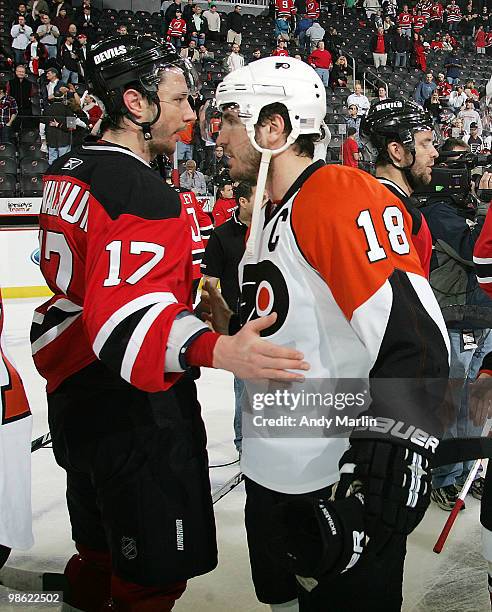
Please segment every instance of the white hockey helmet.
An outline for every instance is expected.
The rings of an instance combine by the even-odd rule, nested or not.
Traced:
[[[245,126],[252,145],[261,153],[265,150],[255,141],[255,128],[261,111],[265,106],[275,103],[283,103],[287,109],[292,128],[285,145],[271,154],[275,155],[285,150],[302,134],[321,134],[321,126],[326,113],[326,92],[321,79],[311,66],[297,59],[289,57],[266,57],[253,62],[228,74],[217,87],[215,103],[219,111],[229,108],[236,108],[240,118]]]

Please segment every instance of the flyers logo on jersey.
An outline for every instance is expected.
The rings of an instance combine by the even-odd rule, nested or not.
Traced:
[[[268,337],[281,329],[286,319],[289,309],[289,295],[286,282],[279,268],[272,261],[267,260],[254,264],[248,264],[244,266],[241,306],[241,320],[243,324],[249,321],[268,315],[273,312],[277,312],[277,320],[272,326],[260,333],[264,337]]]
[[[119,45],[121,46],[111,48],[100,53],[94,56],[94,63],[97,65],[107,60],[121,55],[126,54],[127,50],[124,45]]]

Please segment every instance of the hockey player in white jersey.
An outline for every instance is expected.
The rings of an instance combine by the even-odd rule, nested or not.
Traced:
[[[9,355],[4,335],[4,308],[0,289],[0,570],[6,562],[12,549],[27,550],[33,545],[31,501],[31,470],[30,443],[32,424],[32,417],[22,381]]]
[[[301,349],[312,366],[308,376],[317,379],[369,379],[373,390],[376,381],[395,380],[395,398],[406,397],[412,410],[405,414],[404,435],[395,435],[395,426],[382,440],[372,431],[364,440],[352,434],[350,440],[327,436],[309,438],[245,435],[241,463],[246,482],[247,497],[245,515],[252,574],[258,599],[278,611],[395,612],[401,609],[403,568],[407,535],[419,524],[429,503],[430,479],[428,461],[438,444],[438,433],[419,431],[411,420],[414,405],[421,402],[430,415],[436,413],[441,397],[432,397],[417,380],[448,378],[448,346],[444,323],[410,237],[413,220],[400,200],[369,175],[359,170],[313,162],[314,149],[326,110],[325,91],[320,79],[309,66],[292,58],[264,58],[228,75],[217,89],[216,104],[223,117],[218,141],[229,157],[231,179],[258,182],[256,206],[248,245],[240,272],[242,287],[242,323],[276,311],[278,321],[263,334],[276,342]],[[375,392],[371,411],[391,425],[387,397]],[[260,205],[264,182],[270,199],[264,207]],[[330,499],[338,482],[335,499]]]

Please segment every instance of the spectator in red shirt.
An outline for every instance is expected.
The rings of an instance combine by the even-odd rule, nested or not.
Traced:
[[[452,85],[448,83],[443,73],[439,73],[436,82],[437,87],[436,90],[440,98],[445,97],[447,98],[451,92],[452,88]]]
[[[402,30],[402,34],[410,38],[411,36],[413,16],[409,13],[408,9],[408,5],[405,4],[403,7],[402,13],[399,14],[397,24]]]
[[[331,53],[325,49],[325,45],[323,41],[319,41],[317,44],[317,48],[312,52],[308,58],[308,62],[315,70],[320,77],[325,87],[329,86],[330,71],[333,65]]]
[[[444,49],[444,44],[439,33],[437,33],[434,38],[431,42],[430,46],[433,51],[440,51]]]
[[[386,66],[387,58],[388,51],[390,46],[389,38],[385,35],[383,27],[378,27],[376,32],[371,39],[370,46],[373,56],[374,65],[377,70],[381,66]]]
[[[427,23],[427,21],[426,17],[422,15],[422,11],[423,10],[419,9],[417,11],[417,15],[413,16],[413,26],[414,32],[418,33],[424,28]]]
[[[483,25],[480,25],[477,30],[477,31],[475,35],[475,45],[477,54],[485,54],[485,46],[486,34],[484,30]]]
[[[233,211],[237,208],[237,204],[234,195],[232,184],[229,182],[222,185],[219,189],[219,197],[216,201],[212,213],[215,227],[219,226],[232,217]]]
[[[167,36],[167,41],[172,43],[177,51],[179,52],[181,48],[181,43],[184,42],[184,38],[186,34],[186,21],[182,18],[182,14],[180,10],[176,10],[176,17],[172,20],[168,29]]]
[[[273,51],[271,55],[274,56],[285,57],[289,56],[289,53],[286,47],[287,45],[286,41],[280,40],[279,39],[277,48]]]
[[[355,137],[356,133],[356,129],[350,126],[347,131],[347,138],[344,143],[342,147],[342,160],[344,165],[356,168],[358,167],[359,151],[357,143]]]

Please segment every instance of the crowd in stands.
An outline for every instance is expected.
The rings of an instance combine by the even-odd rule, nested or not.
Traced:
[[[327,89],[327,123],[333,139],[327,152],[327,162],[356,164],[367,169],[370,158],[359,136],[360,120],[374,101],[397,95],[411,97],[431,112],[442,134],[468,139],[475,129],[474,150],[490,151],[491,143],[488,99],[482,90],[492,71],[492,40],[488,9],[481,0],[445,3],[429,0],[405,4],[392,0],[330,0],[320,5],[319,0],[273,0],[268,15],[249,15],[246,7],[231,5],[229,13],[220,12],[213,2],[200,5],[192,0],[164,0],[158,13],[97,9],[87,0],[75,7],[70,0],[35,0],[15,6],[0,0],[0,123],[1,143],[39,142],[40,157],[47,153],[49,163],[88,136],[97,136],[103,109],[99,102],[87,94],[84,76],[87,53],[94,42],[110,34],[134,32],[159,37],[172,43],[182,56],[190,59],[202,75],[203,91],[193,102],[198,119],[182,132],[178,146],[179,175],[183,186],[190,186],[199,196],[215,196],[227,177],[227,162],[220,148],[216,151],[214,137],[204,130],[204,102],[213,96],[215,85],[226,74],[264,56],[294,56],[312,65]],[[170,176],[170,160],[159,160],[157,166],[164,175]]]

